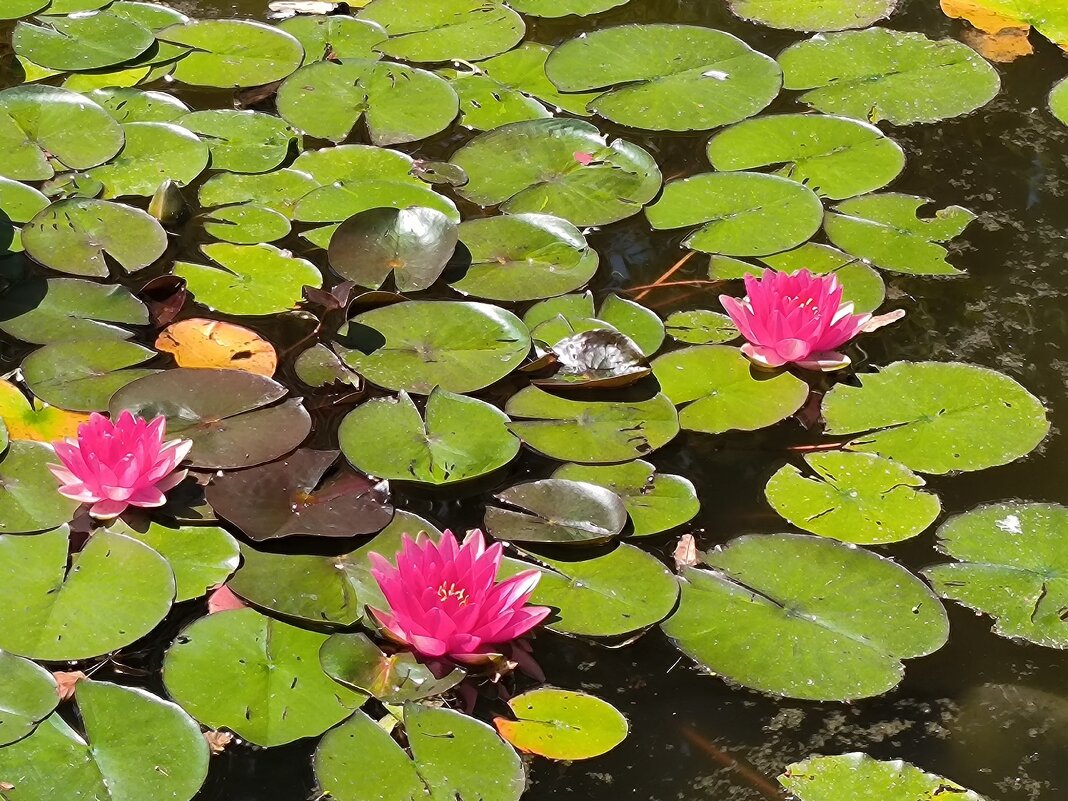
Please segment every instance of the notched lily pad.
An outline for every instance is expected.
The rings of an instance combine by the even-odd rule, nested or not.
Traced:
[[[419,62],[437,62],[458,59],[476,61],[507,51],[520,42],[525,31],[525,25],[520,15],[498,0],[439,0],[431,5],[418,0],[374,0],[359,11],[358,18],[380,24],[390,37],[377,48],[395,58]]]
[[[836,801],[843,798],[900,799],[909,798],[918,801],[935,801],[948,796],[956,801],[985,801],[978,794],[942,777],[927,773],[910,764],[899,761],[880,762],[865,754],[853,753],[839,756],[819,756],[789,765],[778,778],[778,782],[801,801]]]
[[[40,344],[89,339],[126,339],[133,336],[132,332],[118,325],[143,326],[149,323],[148,308],[126,288],[118,285],[105,285],[79,279],[61,278],[27,278],[0,296],[0,330],[25,342]]]
[[[337,681],[365,693],[385,703],[398,704],[441,695],[456,686],[465,676],[465,672],[456,666],[449,670],[443,666],[438,669],[439,677],[432,668],[422,663],[410,652],[401,651],[394,654],[386,654],[363,633],[350,634],[342,633],[333,635],[321,647],[319,657],[324,670]]]
[[[619,711],[605,701],[587,694],[549,687],[540,687],[513,697],[507,702],[515,719],[496,717],[494,723],[502,737],[521,751],[558,760],[581,760],[599,756],[613,749],[625,739],[629,730],[628,722]]]
[[[190,51],[175,63],[173,74],[175,80],[194,86],[229,88],[257,86],[280,80],[297,70],[304,58],[304,50],[298,40],[276,27],[245,20],[205,19],[167,27],[157,33],[158,41],[186,47]]]
[[[511,542],[553,544],[596,544],[606,542],[622,532],[628,516],[622,500],[612,491],[601,486],[582,482],[554,478],[519,484],[494,496],[504,507],[488,506],[485,513],[485,527],[495,538]]]

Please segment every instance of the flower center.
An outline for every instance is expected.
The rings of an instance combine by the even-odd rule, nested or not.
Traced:
[[[436,592],[440,600],[443,604],[451,598],[456,599],[459,606],[466,606],[469,600],[467,592],[464,588],[458,588],[454,582],[445,583],[443,582]]]

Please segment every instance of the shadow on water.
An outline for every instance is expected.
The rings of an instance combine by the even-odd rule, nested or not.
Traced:
[[[850,704],[819,704],[771,699],[700,674],[656,630],[626,649],[612,650],[544,633],[538,660],[559,685],[593,690],[623,710],[631,722],[631,738],[605,758],[574,764],[536,763],[528,799],[759,801],[776,797],[773,777],[789,762],[816,753],[868,752],[879,759],[904,758],[1001,801],[1057,801],[1068,796],[1068,686],[1064,654],[995,637],[988,621],[951,604],[952,639],[938,654],[910,662],[902,685],[887,696]],[[1006,371],[1051,405],[1054,431],[1042,449],[1021,462],[971,475],[930,479],[948,515],[1004,498],[1068,503],[1065,388],[1068,371],[1068,241],[1068,131],[1047,113],[1049,87],[1068,72],[1064,53],[1034,36],[1036,54],[1000,68],[1004,89],[993,103],[966,118],[925,126],[887,129],[908,154],[908,166],[892,189],[930,197],[939,207],[959,203],[980,215],[958,244],[953,261],[968,274],[950,279],[887,277],[890,303],[909,312],[891,333],[865,340],[866,364],[883,365],[898,359],[962,360]],[[688,432],[651,458],[659,469],[691,478],[701,494],[702,516],[691,525],[705,548],[743,533],[785,530],[763,497],[763,487],[774,470],[797,458],[784,448],[813,441],[813,436],[792,422],[755,435],[711,437]],[[221,755],[199,801],[300,801],[311,794],[310,741],[263,752],[242,748]],[[684,22],[730,30],[763,52],[774,54],[801,37],[746,24],[732,17],[722,0],[636,0],[592,20],[533,21],[529,38],[553,45],[587,29],[629,22]],[[642,217],[636,217],[590,235],[603,260],[596,295],[649,283],[679,259],[681,234],[649,231]],[[708,134],[662,136],[625,132],[654,153],[667,178],[705,171],[704,146]],[[410,510],[458,528],[478,526],[486,495],[450,500],[412,493],[403,500]],[[934,38],[958,35],[962,26],[942,16],[933,0],[907,0],[889,27],[921,31]],[[201,16],[262,16],[266,0],[179,0],[169,5]],[[652,294],[644,301],[663,314],[683,308],[715,308],[714,288]],[[938,560],[931,531],[912,541],[880,549],[914,570]],[[548,475],[551,463],[531,455],[512,468],[507,480]],[[416,157],[446,158],[458,144],[455,136],[420,147]],[[706,258],[691,259],[678,278],[706,278]],[[675,541],[666,539],[651,548],[669,559]],[[792,110],[794,101],[784,95],[772,110]]]

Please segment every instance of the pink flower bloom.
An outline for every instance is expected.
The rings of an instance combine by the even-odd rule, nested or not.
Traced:
[[[149,422],[124,411],[115,424],[97,412],[92,414],[88,422],[79,426],[77,438],[54,442],[53,447],[63,465],[49,465],[49,469],[62,484],[59,491],[63,496],[92,505],[89,514],[100,519],[112,519],[123,513],[128,506],[157,507],[165,503],[165,493],[186,478],[186,471],[174,471],[192,447],[192,441],[179,439],[164,443],[166,419],[161,416]]]
[[[552,611],[545,607],[525,606],[540,577],[538,570],[526,571],[497,584],[496,577],[502,556],[502,547],[498,542],[486,549],[482,533],[476,530],[468,534],[461,547],[450,531],[446,531],[437,545],[422,533],[415,541],[405,534],[396,567],[379,554],[371,552],[372,573],[391,608],[390,613],[371,609],[388,636],[427,658],[447,657],[455,661],[473,663],[484,661],[493,653],[492,646],[503,644],[523,635],[543,620]]]
[[[744,276],[747,296],[741,300],[725,295],[720,296],[721,303],[747,342],[740,350],[754,363],[764,368],[776,368],[792,362],[802,368],[828,371],[840,369],[851,363],[849,357],[835,350],[862,333],[873,331],[905,316],[902,309],[875,318],[870,314],[853,314],[853,303],[842,303],[843,290],[835,274],[815,275],[803,270],[790,274],[766,269],[760,278],[749,275]]]

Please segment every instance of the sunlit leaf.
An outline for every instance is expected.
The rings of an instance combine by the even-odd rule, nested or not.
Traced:
[[[222,321],[198,318],[188,318],[169,326],[160,333],[155,343],[156,349],[173,355],[179,367],[236,369],[269,377],[274,374],[277,364],[277,355],[271,343],[252,330]]]
[[[485,513],[485,527],[496,539],[512,542],[544,544],[596,544],[606,542],[622,531],[627,519],[627,513],[622,501],[614,492],[599,485],[563,479],[553,478],[519,484],[494,495],[500,506],[487,506]]]
[[[78,426],[88,420],[88,415],[70,412],[41,403],[38,399],[28,399],[15,385],[8,381],[0,381],[0,417],[11,440],[26,440],[52,443],[56,440],[76,436]]]
[[[496,717],[494,723],[502,737],[521,751],[558,760],[582,760],[602,755],[618,745],[626,738],[629,728],[627,720],[610,704],[591,695],[549,687],[541,687],[512,697],[508,702],[515,719]]]
[[[304,56],[303,46],[294,37],[274,27],[246,20],[207,19],[194,21],[165,28],[156,35],[160,41],[189,47],[189,52],[175,64],[173,78],[189,85],[228,88],[263,85],[285,78],[299,68]]]
[[[880,762],[865,754],[854,753],[838,756],[819,756],[788,765],[778,781],[801,801],[838,801],[843,798],[851,798],[857,801],[895,801],[900,798],[921,801],[936,801],[947,796],[957,801],[985,801],[979,795],[949,780],[924,772],[911,764],[900,761]]]
[[[389,38],[377,48],[391,57],[419,62],[439,62],[453,59],[478,60],[509,50],[523,39],[525,26],[520,15],[498,0],[438,0],[431,5],[418,0],[374,0],[358,12],[358,18],[377,23],[385,29]]]

